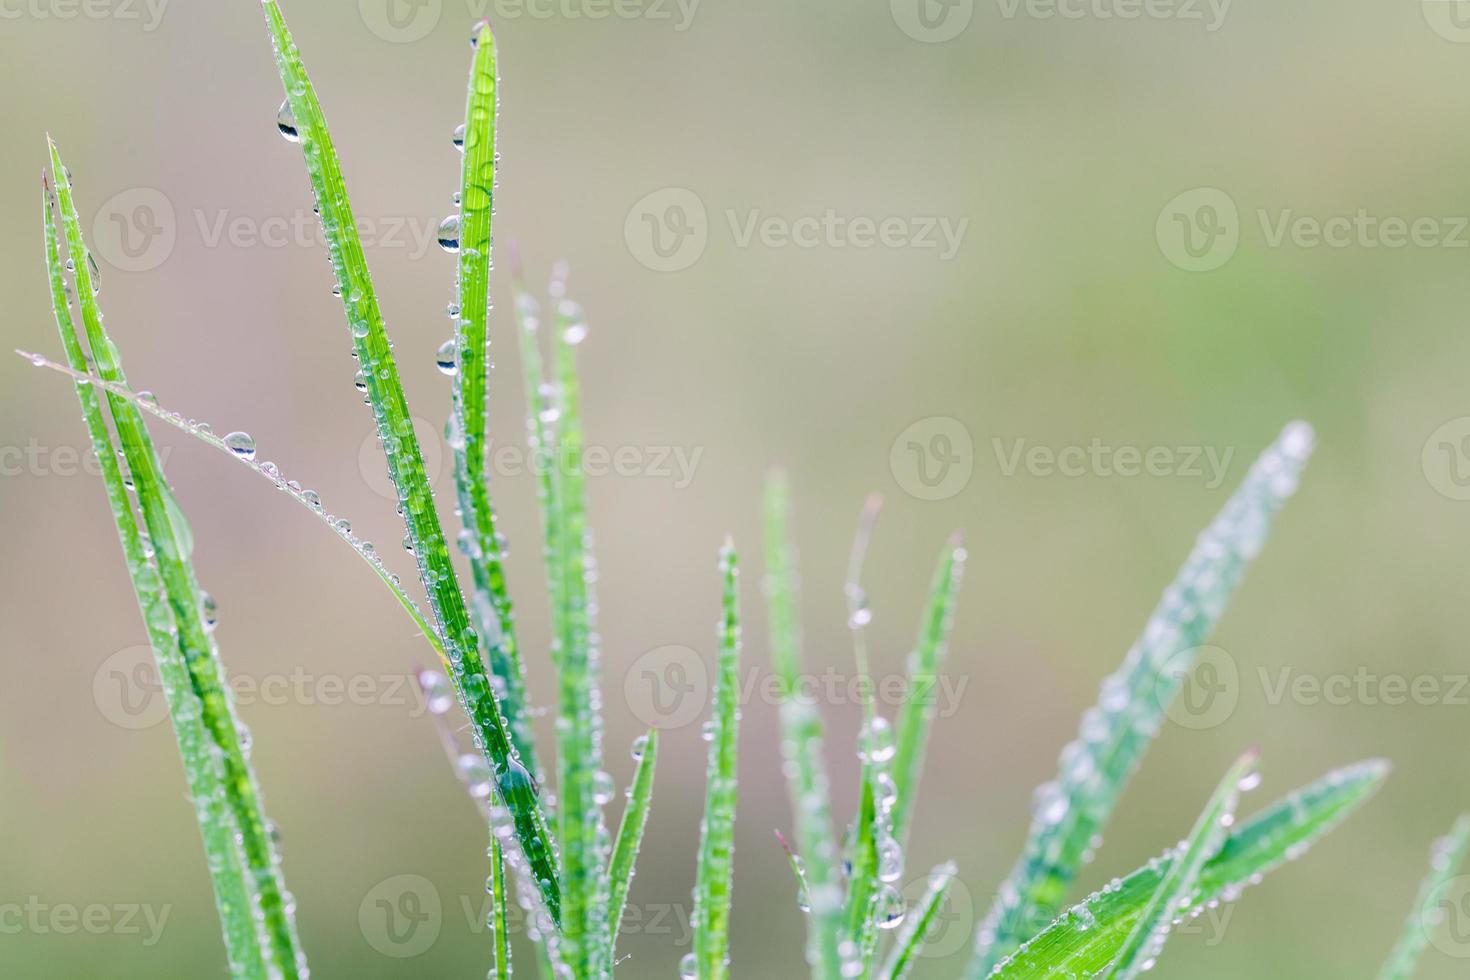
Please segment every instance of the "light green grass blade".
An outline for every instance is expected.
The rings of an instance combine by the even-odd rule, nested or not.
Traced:
[[[718,559],[722,576],[722,615],[719,627],[720,649],[715,690],[715,703],[706,774],[706,794],[695,889],[693,955],[697,980],[725,980],[729,975],[729,919],[732,895],[734,836],[738,792],[739,678],[741,631],[738,600],[738,559],[732,542],[727,540]]]
[[[508,894],[504,854],[499,840],[492,832],[490,839],[491,876],[489,883],[489,891],[492,899],[494,958],[491,977],[495,980],[511,980],[512,968],[508,911]]]
[[[448,440],[453,452],[456,490],[464,528],[459,545],[469,560],[474,595],[471,610],[477,631],[485,643],[498,700],[522,763],[540,780],[544,779],[537,756],[528,711],[523,665],[516,638],[514,611],[506,583],[502,538],[498,531],[488,483],[486,424],[486,392],[490,367],[488,330],[491,230],[496,174],[496,129],[498,113],[498,90],[495,41],[488,21],[477,26],[464,129],[459,140],[463,154],[459,215],[451,217],[458,246],[458,274],[452,359],[439,361],[453,371],[453,407]]]
[[[895,752],[891,767],[896,797],[892,818],[894,838],[903,846],[907,842],[924,754],[936,710],[939,673],[944,661],[953,622],[955,603],[966,558],[966,552],[957,533],[942,552],[935,572],[918,638],[908,662],[909,696],[899,710],[895,741]]]
[[[1249,885],[1287,861],[1295,859],[1371,797],[1388,773],[1387,763],[1371,761],[1339,769],[1283,799],[1233,830],[1218,853],[1206,863],[1199,876],[1197,894],[1191,898],[1190,909],[1202,909],[1212,902],[1235,902]],[[1171,856],[1166,854],[1068,910],[996,968],[990,980],[1069,980],[1094,976],[1112,964],[1151,897],[1156,893],[1170,866]]]
[[[93,451],[97,460],[139,607],[143,616],[184,767],[189,793],[200,827],[232,977],[251,977],[265,975],[265,950],[252,913],[252,900],[244,875],[241,854],[235,843],[236,827],[212,752],[212,745],[186,665],[174,637],[176,626],[158,572],[150,563],[95,386],[81,381],[75,386]],[[86,371],[86,356],[70,313],[49,188],[43,187],[46,256],[55,317],[68,362],[76,372]]]
[[[560,922],[561,908],[555,852],[534,779],[517,756],[486,671],[480,638],[474,629],[452,563],[370,275],[338,160],[317,98],[276,1],[266,0],[262,4],[274,45],[277,66],[287,96],[284,131],[301,144],[360,369],[393,482],[398,492],[405,524],[439,634],[444,643],[458,696],[474,727],[477,742],[496,774],[496,789],[514,821],[521,857],[552,919]]]
[[[940,909],[956,874],[956,866],[951,862],[937,867],[930,872],[927,889],[916,907],[906,915],[903,927],[879,975],[882,980],[904,980],[919,955],[929,929]]]
[[[294,928],[293,901],[285,888],[278,856],[264,812],[257,780],[246,756],[244,728],[235,718],[231,695],[225,684],[217,650],[204,617],[204,596],[196,581],[191,561],[193,540],[186,521],[168,485],[141,412],[129,400],[108,393],[107,400],[154,551],[154,558],[174,617],[178,647],[183,656],[213,750],[218,753],[227,802],[234,819],[254,905],[268,945],[267,968],[286,977],[299,977],[306,969]],[[117,349],[105,332],[92,278],[93,261],[84,243],[68,175],[54,141],[50,143],[52,171],[82,321],[99,375],[112,383],[127,386]]]
[[[1411,914],[1396,945],[1379,974],[1379,980],[1409,980],[1429,941],[1430,931],[1443,919],[1443,907],[1450,887],[1470,848],[1470,815],[1462,815],[1447,836],[1436,842],[1431,853],[1431,870],[1422,883]]]
[[[627,794],[627,803],[610,859],[608,916],[609,920],[609,948],[615,953],[618,934],[650,809],[658,746],[658,730],[651,729],[636,741],[634,753],[637,760],[634,777]]]
[[[1313,444],[1311,427],[1299,422],[1287,426],[1275,443],[1262,454],[1224,508],[1202,535],[1117,673],[1104,680],[1098,705],[1083,716],[1079,738],[1062,751],[1059,778],[1038,788],[1031,829],[1021,857],[998,894],[977,935],[977,950],[965,975],[967,980],[980,980],[1024,938],[1040,929],[1064,906],[1070,884],[1091,853],[1125,785],[1163,722],[1165,712],[1193,661],[1195,648],[1208,637],[1249,561],[1260,551],[1274,514],[1294,491]]]
[[[1172,852],[1169,867],[1155,891],[1136,920],[1108,974],[1109,980],[1131,980],[1153,966],[1161,952],[1176,918],[1187,910],[1191,898],[1198,890],[1200,874],[1208,860],[1216,854],[1226,839],[1247,780],[1256,780],[1257,751],[1253,748],[1243,755],[1224,776],[1184,843]]]
[[[822,753],[822,721],[814,706],[800,696],[801,648],[795,554],[791,539],[789,490],[783,473],[772,471],[767,482],[765,508],[766,587],[771,654],[778,685],[783,752],[794,814],[795,836],[809,899],[807,959],[816,980],[840,980],[844,963],[839,947],[843,916],[843,892],[838,869],[839,856],[832,828],[829,785]]]

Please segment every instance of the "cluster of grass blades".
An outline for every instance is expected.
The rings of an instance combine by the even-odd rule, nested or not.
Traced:
[[[196,583],[189,527],[162,472],[144,417],[158,417],[255,471],[322,519],[365,560],[424,635],[440,664],[419,673],[429,710],[456,773],[486,821],[493,978],[511,976],[508,902],[526,906],[540,974],[592,980],[614,974],[618,934],[650,808],[659,741],[653,730],[632,745],[636,765],[620,826],[610,832],[603,811],[615,793],[604,763],[592,540],[587,524],[581,412],[575,353],[588,328],[558,269],[544,311],[516,269],[513,307],[528,399],[528,440],[543,459],[538,492],[557,681],[556,804],[541,788],[554,784],[531,735],[529,695],[486,468],[489,282],[498,103],[495,42],[487,24],[476,26],[465,121],[453,140],[464,153],[456,211],[439,229],[440,244],[458,258],[453,336],[437,351],[438,366],[453,381],[448,435],[469,589],[463,588],[432,493],[336,154],[311,82],[275,0],[262,3],[286,96],[276,120],[283,135],[302,149],[358,363],[357,385],[372,411],[429,612],[425,615],[378,553],[313,493],[257,457],[253,439],[239,430],[222,437],[130,387],[96,301],[96,268],[83,240],[70,177],[53,142],[42,197],[48,279],[65,362],[24,355],[73,379],[164,690],[199,823],[231,973],[238,977],[305,977],[307,970],[275,842],[212,632],[214,602]],[[1152,862],[1073,905],[1067,896],[1191,665],[1311,453],[1311,430],[1297,422],[1265,452],[1198,544],[1060,760],[1060,774],[1038,790],[1027,845],[980,927],[964,980],[1137,976],[1155,964],[1175,923],[1225,901],[1303,852],[1370,797],[1388,773],[1374,760],[1339,769],[1245,819],[1236,819],[1242,796],[1259,782],[1253,750],[1230,768],[1185,840]],[[779,472],[768,480],[764,536],[767,610],[794,824],[791,857],[798,903],[808,911],[807,963],[815,980],[901,980],[914,966],[956,876],[953,863],[931,870],[923,896],[909,908],[898,889],[966,553],[957,535],[942,548],[908,665],[910,697],[890,722],[864,689],[859,810],[844,835],[834,829],[820,713],[801,691],[802,646],[789,488]],[[721,611],[703,818],[695,869],[693,947],[677,965],[683,980],[723,980],[731,975],[729,922],[733,890],[741,643],[737,554],[728,540],[719,553]],[[1410,978],[1470,844],[1468,816],[1437,847],[1413,912],[1380,977]],[[869,679],[863,562],[879,509],[876,497],[862,511],[845,585],[856,672]],[[469,747],[446,717],[457,703],[468,719]]]

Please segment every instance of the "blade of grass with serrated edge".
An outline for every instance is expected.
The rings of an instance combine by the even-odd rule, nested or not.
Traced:
[[[930,872],[926,891],[915,909],[908,913],[901,931],[879,975],[884,980],[903,980],[911,969],[924,943],[929,928],[939,911],[956,874],[956,866],[950,862],[935,868]]]
[[[455,573],[392,352],[335,151],[319,103],[276,1],[264,0],[262,5],[272,38],[277,65],[286,95],[290,128],[300,142],[361,371],[392,480],[398,492],[407,531],[462,706],[474,726],[477,743],[495,772],[495,788],[513,819],[522,858],[553,922],[560,923],[561,907],[555,851],[534,779],[518,758],[486,672],[478,634],[471,628],[467,607]]]
[[[460,546],[469,559],[474,596],[471,611],[498,686],[497,696],[521,761],[539,781],[544,779],[536,754],[528,712],[524,672],[516,637],[513,607],[506,584],[503,549],[488,486],[486,427],[486,390],[490,366],[487,328],[492,237],[491,231],[496,173],[496,137],[498,90],[495,41],[488,22],[478,24],[461,146],[463,154],[458,237],[457,317],[454,343],[453,408],[448,440],[453,452],[456,490],[464,527]]]
[[[1217,853],[1227,837],[1247,779],[1254,779],[1258,752],[1251,748],[1227,771],[1183,844],[1173,852],[1169,867],[1155,891],[1134,923],[1107,975],[1110,980],[1132,980],[1140,973],[1151,968],[1161,952],[1177,915],[1183,912],[1198,889],[1199,877],[1207,861]]]
[[[108,392],[106,397],[128,466],[177,631],[177,640],[214,750],[218,751],[226,798],[234,819],[249,886],[267,943],[266,966],[290,978],[306,972],[294,924],[293,901],[285,888],[271,827],[264,814],[259,787],[242,743],[242,727],[235,717],[231,694],[224,681],[218,654],[204,618],[204,597],[191,564],[192,534],[166,480],[141,412],[128,400]],[[117,349],[106,333],[95,297],[92,260],[83,240],[68,174],[54,142],[48,139],[54,184],[82,321],[99,375],[107,381],[127,386]]]
[[[265,973],[264,951],[252,912],[252,902],[235,842],[236,828],[212,753],[210,736],[203,723],[186,664],[174,638],[175,625],[158,571],[151,566],[96,389],[85,381],[75,385],[94,455],[97,459],[140,611],[144,620],[184,767],[190,796],[199,823],[232,976],[256,976]],[[86,370],[86,358],[69,310],[49,187],[43,187],[46,255],[56,321],[68,361],[78,373]]]
[[[1091,854],[1116,801],[1159,727],[1197,648],[1212,630],[1246,566],[1262,546],[1273,515],[1293,492],[1313,444],[1311,427],[1298,421],[1287,426],[1277,440],[1260,457],[1212,524],[1204,531],[1119,670],[1103,682],[1098,705],[1084,715],[1079,738],[1062,751],[1059,779],[1038,789],[1033,821],[1021,858],[1002,887],[977,934],[976,952],[965,974],[966,980],[980,980],[1024,938],[1043,927],[1063,906],[1072,880]]]
[[[1200,871],[1197,893],[1191,897],[1190,909],[1201,909],[1213,902],[1235,902],[1247,886],[1287,861],[1295,859],[1371,797],[1388,773],[1388,763],[1376,760],[1339,769],[1279,801],[1233,829],[1220,850]],[[1172,861],[1166,854],[1070,908],[991,972],[988,980],[1074,980],[1104,971],[1115,958],[1148,901],[1157,890]]]
[[[609,948],[615,952],[618,934],[650,809],[658,746],[658,729],[650,729],[638,742],[635,751],[637,762],[633,780],[628,790],[627,802],[609,863]]]
[[[809,903],[807,959],[816,980],[837,980],[842,974],[842,958],[839,946],[843,912],[843,895],[838,873],[838,853],[831,822],[829,785],[822,753],[822,720],[812,704],[805,702],[800,694],[801,646],[797,601],[796,563],[790,533],[790,495],[784,474],[774,470],[767,479],[765,510],[766,587],[771,651],[778,687],[782,743],[793,810],[797,850],[802,859]]]
[[[554,297],[553,365],[558,413],[557,453],[553,467],[557,532],[553,571],[559,580],[559,607],[553,618],[559,692],[558,741],[559,838],[562,872],[563,936],[567,959],[578,977],[598,977],[610,970],[607,847],[598,783],[606,775],[601,772],[601,717],[597,687],[598,661],[594,623],[595,603],[591,583],[595,575],[586,512],[580,392],[574,352],[587,330],[581,309],[565,297]]]
[[[944,660],[954,615],[955,603],[967,555],[957,533],[950,540],[941,554],[933,579],[918,638],[908,662],[909,695],[899,709],[895,737],[895,754],[890,767],[897,793],[892,816],[894,838],[902,845],[906,845],[926,746],[937,706],[938,672]]]
[[[738,795],[739,667],[741,642],[738,597],[738,558],[732,542],[727,539],[718,557],[722,580],[722,613],[719,627],[720,647],[715,688],[715,701],[706,773],[706,794],[694,895],[693,945],[697,980],[725,980],[729,974],[729,924],[733,869],[734,833]]]
[[[1379,980],[1408,980],[1429,941],[1431,930],[1439,924],[1448,890],[1470,847],[1470,815],[1462,815],[1447,836],[1437,841],[1431,852],[1431,870],[1423,881],[1410,916],[1397,943],[1379,974]]]

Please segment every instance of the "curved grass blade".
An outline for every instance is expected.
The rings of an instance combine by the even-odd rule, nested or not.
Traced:
[[[891,770],[897,796],[892,817],[894,838],[902,845],[907,841],[923,759],[937,704],[938,673],[944,661],[953,620],[955,603],[967,554],[957,532],[950,540],[941,554],[934,576],[918,639],[908,663],[909,695],[899,710],[894,753]]]
[[[930,927],[941,908],[956,874],[956,866],[950,862],[934,868],[930,873],[928,887],[916,908],[906,916],[904,925],[879,975],[884,980],[904,980],[916,960],[923,945]]]
[[[286,93],[281,130],[300,142],[353,341],[390,474],[400,498],[405,524],[438,632],[445,645],[457,693],[475,729],[477,743],[495,772],[496,790],[513,819],[524,865],[553,921],[560,923],[561,907],[556,856],[535,780],[519,759],[487,675],[480,637],[470,624],[469,613],[453,567],[381,313],[342,176],[340,164],[315,93],[276,0],[263,0],[262,5],[273,42],[277,67]]]
[[[175,623],[158,572],[150,563],[96,389],[83,381],[75,386],[94,454],[97,460],[139,607],[142,613],[175,733],[211,876],[231,977],[251,977],[265,974],[264,946],[252,915],[252,897],[245,880],[241,854],[235,843],[237,828],[227,804],[221,776],[212,754],[212,746],[183,656],[174,640]],[[66,356],[74,371],[86,370],[86,357],[69,310],[49,186],[43,186],[46,255],[54,313]]]
[[[1091,852],[1119,796],[1157,731],[1193,660],[1197,646],[1211,633],[1245,568],[1262,546],[1273,515],[1294,491],[1313,444],[1312,429],[1298,421],[1287,426],[1277,440],[1259,457],[1240,487],[1201,536],[1118,671],[1103,682],[1098,705],[1084,714],[1078,739],[1062,750],[1059,778],[1038,788],[1032,826],[1021,857],[999,892],[977,935],[977,948],[965,975],[966,980],[980,980],[1025,937],[1042,928],[1063,906],[1070,885]]]
[[[264,813],[260,790],[244,747],[244,728],[235,717],[231,695],[224,681],[218,653],[204,617],[205,597],[197,583],[191,560],[194,539],[168,484],[140,411],[128,400],[110,393],[106,397],[154,551],[154,559],[176,624],[177,642],[199,703],[201,717],[221,766],[226,799],[234,820],[253,901],[252,913],[259,917],[268,948],[265,961],[270,972],[294,978],[307,972],[294,924],[294,901],[286,890],[270,824]],[[105,332],[93,285],[93,262],[84,242],[68,174],[55,143],[48,138],[54,184],[82,320],[99,376],[117,385],[127,386],[117,349]]]
[[[783,753],[788,774],[788,789],[792,799],[797,850],[801,857],[810,905],[806,956],[815,980],[839,980],[844,963],[839,947],[843,916],[843,890],[838,875],[838,851],[832,830],[829,785],[822,753],[822,721],[814,706],[802,698],[799,690],[801,663],[795,558],[790,536],[790,495],[784,474],[774,470],[767,479],[765,513],[766,586],[771,652],[778,685]]]
[[[1206,863],[1199,876],[1197,893],[1190,900],[1190,910],[1202,909],[1212,902],[1236,902],[1245,888],[1285,862],[1297,858],[1367,800],[1381,784],[1390,767],[1383,761],[1368,761],[1334,771],[1276,803],[1233,830],[1218,853]],[[1068,980],[1094,976],[1112,964],[1148,902],[1157,891],[1173,860],[1166,854],[1069,909],[995,968],[989,980]]]
[[[615,952],[617,938],[649,813],[657,758],[658,742],[658,729],[650,729],[636,744],[635,751],[637,762],[633,781],[628,790],[628,801],[610,859],[610,894],[608,909],[610,931],[608,947]]]
[[[699,980],[726,980],[729,975],[729,919],[731,903],[738,772],[740,619],[738,601],[738,559],[733,544],[728,538],[719,555],[722,578],[722,615],[719,628],[720,646],[711,742],[707,762],[705,811],[702,823],[693,915],[695,974]]]
[[[1421,886],[1411,914],[1395,947],[1379,974],[1379,980],[1409,980],[1430,938],[1430,931],[1442,921],[1448,890],[1470,847],[1470,815],[1462,815],[1447,836],[1436,842],[1431,852],[1431,869]]]
[[[1171,854],[1170,864],[1159,885],[1134,923],[1107,975],[1110,980],[1132,980],[1140,973],[1153,968],[1176,918],[1187,909],[1190,899],[1198,890],[1200,875],[1206,862],[1217,853],[1226,838],[1247,781],[1256,779],[1257,750],[1251,749],[1232,766],[1220,783],[1183,844]]]

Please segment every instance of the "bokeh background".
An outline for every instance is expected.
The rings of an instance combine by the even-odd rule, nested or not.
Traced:
[[[1083,888],[1126,872],[1183,835],[1220,772],[1246,744],[1261,745],[1266,781],[1253,806],[1349,761],[1385,755],[1396,773],[1368,808],[1213,924],[1173,941],[1158,971],[1164,977],[1369,977],[1395,938],[1437,837],[1470,802],[1467,566],[1470,309],[1470,4],[1315,1],[1131,6],[1124,0],[1055,7],[1002,0],[685,4],[447,0],[341,0],[286,8],[333,126],[414,410],[435,430],[450,400],[432,353],[447,334],[453,262],[428,240],[459,178],[450,132],[462,117],[469,24],[487,13],[497,25],[503,78],[498,242],[515,240],[534,281],[564,257],[593,329],[582,350],[590,442],[635,453],[637,473],[593,478],[610,770],[624,786],[649,702],[636,694],[651,651],[682,646],[713,660],[717,546],[727,531],[746,549],[747,678],[768,676],[756,549],[763,470],[780,461],[796,486],[809,667],[851,678],[841,579],[851,534],[866,493],[887,497],[868,568],[877,673],[899,675],[939,546],[961,527],[971,551],[947,674],[952,689],[926,767],[908,877],[952,856],[966,886],[928,977],[956,977],[973,923],[1022,844],[1032,795],[1206,521],[1285,421],[1311,419],[1320,449],[1213,641],[1239,669],[1233,706],[1208,728],[1169,724],[1124,798]],[[1,3],[0,281],[7,347],[57,351],[42,269],[37,178],[48,128],[65,150],[102,264],[103,300],[134,383],[221,430],[239,429],[410,572],[373,449],[298,150],[275,134],[279,89],[257,3]],[[197,442],[160,429],[170,475],[195,527],[199,573],[222,609],[218,637],[232,675],[299,693],[241,700],[316,977],[481,976],[490,962],[483,913],[484,832],[403,680],[431,654],[373,576],[304,510]],[[86,440],[69,384],[16,358],[0,358],[0,434],[5,561],[0,562],[0,970],[10,977],[203,977],[223,975],[222,946],[171,731],[128,712],[119,685],[144,639],[98,480],[78,468]],[[773,829],[790,828],[772,707],[756,696],[745,705],[733,929],[736,976],[799,977],[803,922]],[[697,720],[668,729],[620,977],[672,977],[685,949],[705,750]],[[494,477],[535,698],[552,700],[532,476],[514,471]],[[403,874],[438,899],[437,932],[418,956],[399,959],[363,921]],[[492,430],[500,447],[522,444],[523,404],[502,259],[494,280]],[[1016,446],[1087,446],[1166,450],[1170,474],[1125,476],[1096,465],[1072,476],[1006,462]],[[838,811],[852,812],[858,705],[838,694],[825,706]],[[895,223],[889,241],[868,245],[860,222],[796,246],[779,234],[826,215]],[[1366,677],[1344,700],[1272,696],[1280,678]],[[1469,950],[1460,931],[1431,949],[1422,977],[1464,977]],[[1386,704],[1385,677],[1435,683],[1427,703]],[[92,911],[102,929],[65,931],[42,907]],[[674,446],[699,457],[689,480],[655,461]],[[954,249],[925,244],[940,218],[960,234]],[[1219,475],[1187,465],[1195,449],[1229,460]],[[930,453],[925,484],[908,442]]]

